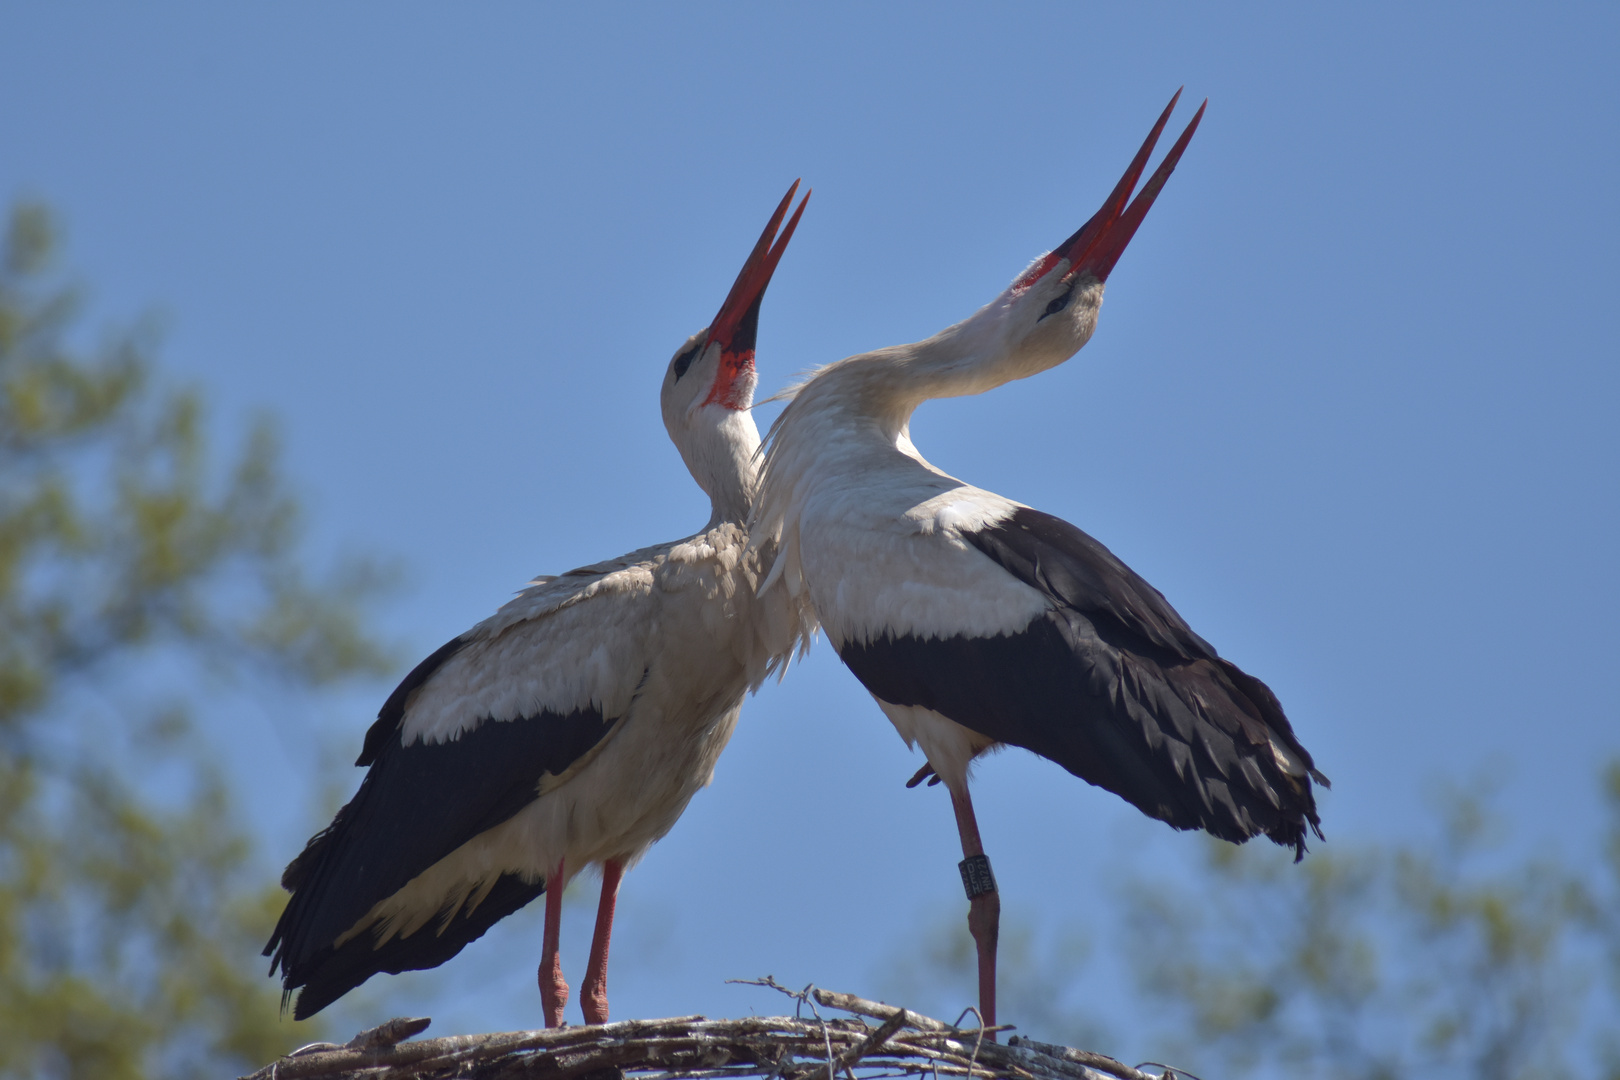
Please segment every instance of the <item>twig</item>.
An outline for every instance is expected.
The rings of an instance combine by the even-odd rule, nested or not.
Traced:
[[[1162,1072],[1161,1076],[1154,1080],[1177,1080],[1181,1077],[1185,1077],[1189,1080],[1202,1080],[1198,1076],[1178,1067],[1173,1067],[1160,1062],[1150,1062],[1139,1063],[1138,1068],[1144,1065],[1150,1065],[1160,1068]]]
[[[389,1020],[378,1026],[361,1032],[342,1048],[350,1050],[367,1050],[394,1046],[422,1032],[430,1026],[431,1018],[418,1018],[400,1017]]]
[[[908,1010],[809,986],[797,992],[768,979],[751,981],[795,998],[797,1015],[716,1020],[694,1016],[590,1026],[402,1041],[426,1027],[426,1020],[397,1020],[362,1033],[347,1045],[315,1044],[297,1056],[284,1057],[245,1080],[595,1080],[616,1070],[625,1080],[821,1080],[903,1080],[1106,1080],[1171,1080],[1128,1068],[1112,1058],[1018,1038],[1005,1047],[986,1037],[1006,1027],[959,1028]],[[854,1015],[825,1017],[817,1005]]]
[[[831,1057],[829,1039],[829,1077],[839,1071],[849,1071],[852,1066],[884,1044],[906,1024],[908,1014],[902,1009],[859,1043],[838,1054],[836,1058]]]
[[[941,1032],[952,1032],[958,1030],[951,1026],[928,1017],[893,1006],[872,1001],[853,995],[818,989],[813,994],[818,1002],[831,1008],[886,1021],[903,1012],[909,1016],[908,1025],[920,1031]]]
[[[801,991],[794,991],[776,982],[773,976],[767,975],[760,980],[726,980],[730,983],[756,985],[776,990],[796,1000],[795,1019],[800,1018],[799,1006],[808,1004],[821,1027],[826,1044],[828,1080],[837,1080],[831,1039],[824,1021],[811,998],[812,993],[816,993],[813,984],[809,984]]]
[[[1009,1041],[1009,1047],[1024,1048],[1049,1057],[1082,1065],[1127,1080],[1161,1080],[1108,1056],[1097,1053],[1038,1041],[1022,1036],[1013,1036]]]
[[[484,1056],[495,1056],[548,1048],[559,1048],[581,1041],[581,1033],[589,1032],[592,1039],[642,1037],[663,1029],[680,1031],[703,1019],[699,1014],[693,1016],[651,1021],[629,1021],[592,1028],[559,1028],[484,1035],[454,1036],[423,1040],[370,1050],[350,1050],[345,1048],[294,1058],[284,1058],[277,1064],[277,1080],[300,1080],[305,1077],[324,1076],[366,1068],[390,1067],[424,1062],[471,1052]],[[251,1074],[246,1080],[270,1080],[272,1065]]]

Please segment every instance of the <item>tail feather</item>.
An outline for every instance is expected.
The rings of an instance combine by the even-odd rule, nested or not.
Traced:
[[[366,930],[335,948],[325,946],[297,963],[278,953],[285,972],[283,1009],[289,996],[297,991],[294,1019],[307,1019],[375,974],[432,968],[449,960],[504,918],[545,893],[544,881],[528,882],[517,874],[504,874],[478,905],[468,912],[463,906],[446,924],[441,918],[431,919],[413,934],[392,937],[378,945],[376,928]]]

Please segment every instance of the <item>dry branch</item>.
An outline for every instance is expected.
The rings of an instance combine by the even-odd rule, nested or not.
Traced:
[[[427,1027],[427,1020],[395,1020],[360,1034],[346,1045],[316,1044],[274,1062],[243,1080],[692,1080],[869,1080],[908,1076],[973,1080],[1175,1080],[1174,1074],[1150,1075],[1102,1055],[1013,1037],[1008,1046],[991,1041],[992,1028],[959,1028],[911,1011],[844,994],[808,988],[803,992],[786,991],[814,1014],[713,1021],[697,1016],[518,1032],[405,1040]],[[855,1016],[822,1018],[816,1004]]]

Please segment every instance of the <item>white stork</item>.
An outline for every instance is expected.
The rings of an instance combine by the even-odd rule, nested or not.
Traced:
[[[737,721],[743,697],[808,641],[814,625],[792,597],[756,595],[770,549],[749,550],[745,522],[756,487],[758,433],[751,415],[756,331],[762,296],[805,207],[802,201],[778,238],[776,234],[798,185],[796,181],[766,227],[711,326],[687,340],[667,366],[661,397],[663,420],[691,473],[711,499],[712,518],[697,535],[533,582],[495,614],[423,660],[390,695],[366,736],[357,765],[370,767],[356,795],[287,868],[281,882],[293,894],[264,953],[283,974],[284,996],[298,989],[295,1017],[310,1016],[375,973],[437,967],[505,916],[546,893],[545,927],[539,983],[547,1025],[561,1025],[568,994],[557,953],[561,899],[567,879],[593,863],[602,866],[601,900],[581,1000],[588,1023],[607,1021],[606,962],[620,875],[672,827],[695,793],[707,784]]]
[[[1326,785],[1268,687],[1216,655],[1157,592],[1096,540],[1064,521],[961,481],[928,464],[909,437],[910,414],[926,399],[979,393],[1056,366],[1082,348],[1094,330],[1106,278],[1179,159],[1202,117],[1203,106],[1129,208],[1126,203],[1179,96],[1179,90],[1102,209],[1063,244],[1037,260],[989,305],[927,340],[849,357],[820,369],[794,390],[770,433],[752,535],[779,550],[762,590],[808,597],[830,641],[909,745],[920,745],[928,761],[908,787],[932,773],[949,788],[963,847],[962,879],[970,901],[969,926],[977,945],[981,1019],[995,1023],[995,955],[1000,903],[968,795],[969,766],[978,755],[1007,744],[1027,748],[1180,830],[1200,828],[1235,843],[1262,834],[1303,854],[1307,827],[1319,826],[1311,780]]]

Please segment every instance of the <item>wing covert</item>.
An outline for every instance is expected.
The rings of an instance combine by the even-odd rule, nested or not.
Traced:
[[[1008,518],[993,526],[960,535],[1019,580],[1042,592],[1055,603],[1079,612],[1096,623],[1111,621],[1118,628],[1187,660],[1217,658],[1216,649],[1194,632],[1157,589],[1140,577],[1100,542],[1065,520],[1022,505]]]
[[[504,611],[437,650],[401,681],[368,731],[359,763],[370,766],[357,794],[287,868],[282,884],[294,893],[265,951],[283,971],[290,989],[322,976],[339,940],[381,902],[471,839],[511,817],[539,796],[542,778],[561,776],[587,759],[629,709],[650,668],[649,629],[656,625],[657,595],[643,567],[630,565],[603,575],[568,575],[538,583],[515,601],[525,608],[515,621]],[[402,955],[438,956],[444,946],[404,946]],[[485,920],[468,912],[468,927]],[[381,968],[356,970],[360,979]]]

